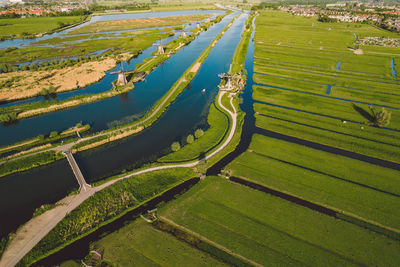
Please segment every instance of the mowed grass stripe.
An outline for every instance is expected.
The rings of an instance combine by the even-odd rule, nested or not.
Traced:
[[[342,86],[355,87],[347,85],[353,83],[364,84],[364,87],[372,87],[378,89],[381,87],[388,88],[399,91],[398,87],[400,83],[393,81],[388,81],[388,79],[379,79],[375,78],[373,79],[369,78],[370,76],[365,77],[361,75],[356,75],[353,73],[342,72],[336,71],[322,71],[320,70],[316,71],[312,69],[304,70],[306,69],[296,66],[281,66],[271,65],[271,63],[262,62],[256,60],[254,63],[255,71],[263,73],[269,73],[267,72],[278,73],[290,73],[290,76],[298,76],[299,78],[303,78],[311,76],[315,77],[315,80],[322,80],[320,81],[332,80],[333,82],[342,80]]]
[[[296,129],[311,133],[314,132],[319,135],[314,137],[313,141],[324,143],[322,138],[329,138],[343,142],[348,142],[352,145],[348,146],[337,144],[341,147],[345,147],[350,150],[364,154],[379,155],[385,158],[400,159],[400,151],[397,150],[400,146],[400,134],[398,131],[388,130],[362,124],[358,122],[354,122],[334,117],[329,117],[314,113],[309,113],[302,110],[288,108],[284,106],[277,106],[263,102],[255,102],[254,106],[256,113],[256,125],[265,129],[279,129],[281,125]],[[373,152],[374,148],[381,151]],[[367,153],[368,147],[372,150]],[[315,128],[315,130],[307,128]]]
[[[336,101],[332,99],[309,94],[305,94],[298,92],[282,90],[274,88],[270,88],[258,86],[253,86],[253,98],[256,100],[277,105],[284,106],[291,108],[300,109],[309,112],[317,113],[323,115],[341,118],[347,121],[353,121],[361,123],[367,123],[369,122],[368,118],[364,117],[366,115],[360,110],[364,110],[367,114],[369,110],[368,105],[357,103],[357,104],[344,101]],[[397,131],[400,131],[400,110],[394,110],[390,110],[392,116],[391,121],[388,127]],[[385,129],[380,129],[381,131],[385,131]]]
[[[318,150],[302,145],[290,143],[285,141],[266,137],[255,133],[252,139],[252,143],[250,149],[256,153],[297,165],[312,170],[334,176],[384,191],[400,196],[400,172],[395,170],[374,165],[354,159],[352,159],[339,155]]]
[[[359,90],[349,89],[338,87],[332,87],[329,94],[332,99],[368,103],[373,103],[373,105],[386,106],[396,108],[400,108],[400,94],[389,94],[377,92],[371,92]],[[327,95],[327,85],[316,82],[309,81],[305,81],[297,79],[267,75],[255,73],[253,79],[259,85],[273,86],[281,88],[299,91],[309,92],[325,96]]]
[[[246,177],[281,191],[285,191],[315,203],[325,204],[343,211],[355,214],[365,219],[374,221],[383,225],[397,229],[400,229],[400,212],[398,208],[400,204],[400,198],[380,192],[351,183],[330,177],[321,173],[313,171],[280,161],[272,158],[264,157],[254,153],[247,152],[242,155],[233,163],[228,167],[233,170],[233,176]],[[251,145],[251,149],[262,154],[262,148]],[[290,147],[293,143],[287,142],[286,145]],[[349,180],[353,177],[345,177]]]
[[[319,266],[379,265],[394,266],[400,259],[397,251],[400,247],[398,242],[349,223],[324,215],[273,196],[218,178],[209,177],[192,188],[180,198],[170,203],[159,211],[162,215],[236,252],[262,264],[269,265],[275,264],[267,255],[263,255],[263,248],[259,248],[256,244],[261,243],[308,265]],[[240,235],[250,237],[255,240],[254,243],[241,242]],[[258,252],[262,258],[258,260],[248,255]],[[241,234],[231,239],[231,232]],[[277,264],[285,266],[285,261]],[[199,220],[203,217],[208,220]]]
[[[95,242],[94,246],[104,250],[104,259],[118,266],[162,266],[166,264],[170,266],[176,266],[184,262],[191,266],[227,266],[208,254],[196,249],[188,244],[177,239],[165,232],[158,230],[140,218],[139,218],[116,231]]]

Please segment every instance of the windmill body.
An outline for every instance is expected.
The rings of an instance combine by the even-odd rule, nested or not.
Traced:
[[[128,84],[125,74],[123,70],[122,61],[121,63],[121,69],[119,71],[110,73],[111,74],[118,74],[117,85],[118,86],[123,86],[127,84]]]

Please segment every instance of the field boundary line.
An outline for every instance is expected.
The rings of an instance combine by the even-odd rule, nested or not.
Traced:
[[[213,246],[229,254],[246,262],[254,266],[260,267],[264,266],[254,261],[234,252],[225,247],[220,244],[213,241],[185,227],[178,224],[173,221],[159,215],[158,219],[165,223],[167,223],[172,226],[180,230],[188,233],[199,239],[204,242],[208,243]]]
[[[296,195],[284,190],[284,191],[277,189],[277,188],[260,183],[246,177],[240,176],[233,176],[228,179],[231,181],[251,188],[277,197],[281,198],[285,200],[304,207],[315,211],[347,222],[380,234],[382,234],[392,239],[396,240],[400,240],[400,230],[389,226],[384,225],[372,220],[364,218],[353,213],[338,209],[338,208],[318,202],[311,201],[304,198]]]

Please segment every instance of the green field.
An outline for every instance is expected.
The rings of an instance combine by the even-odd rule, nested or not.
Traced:
[[[171,188],[195,176],[191,169],[170,169],[143,174],[138,176],[123,180],[98,192],[82,203],[79,207],[68,214],[56,227],[51,230],[47,236],[43,239],[21,260],[21,264],[28,265],[60,249],[73,241],[94,231],[99,227],[112,221],[138,206]]]
[[[208,254],[198,250],[186,243],[177,239],[171,235],[156,229],[150,224],[139,218],[113,233],[92,244],[93,248],[104,250],[104,254],[103,259],[108,262],[113,264],[113,266],[177,266],[183,263],[188,266],[226,266],[225,264],[212,257]]]
[[[342,210],[396,229],[400,229],[400,215],[398,207],[400,206],[400,179],[397,171],[377,166],[356,160],[283,141],[259,135],[254,135],[249,151],[241,155],[228,168],[233,172],[232,176],[244,177],[280,191],[286,192],[317,203]]]
[[[229,127],[229,121],[226,115],[221,111],[217,109],[215,105],[211,105],[210,108],[208,118],[208,124],[211,126],[204,133],[204,135],[197,139],[191,144],[186,144],[178,151],[167,155],[158,160],[160,162],[172,162],[187,161],[197,159],[202,155],[219,144],[223,138]]]
[[[181,197],[162,208],[159,214],[229,249],[262,265],[297,266],[340,266],[363,265],[395,266],[399,264],[400,258],[397,252],[400,248],[400,243],[354,225],[333,218],[258,191],[226,181],[220,178],[209,177],[191,189]]]
[[[1,19],[0,32],[0,38],[6,38],[10,37],[15,38],[20,38],[25,36],[34,35],[51,31],[60,28],[61,24],[65,25],[74,24],[79,22],[84,18],[77,16],[66,16],[64,17],[39,17],[19,18],[5,19]]]

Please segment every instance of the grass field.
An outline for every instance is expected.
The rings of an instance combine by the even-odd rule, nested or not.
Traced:
[[[82,203],[79,207],[68,214],[56,227],[51,230],[47,236],[43,239],[22,259],[21,264],[25,266],[33,263],[47,255],[51,254],[72,242],[94,231],[99,227],[112,221],[165,191],[194,177],[194,173],[189,169],[171,169],[153,172],[136,176],[119,182],[98,192]]]
[[[225,264],[212,257],[208,254],[200,251],[186,243],[177,239],[171,235],[156,229],[150,224],[139,218],[113,233],[92,244],[94,248],[104,250],[104,254],[103,259],[115,266],[177,266],[183,264],[190,266],[226,266]]]
[[[144,19],[130,19],[124,20],[102,21],[94,22],[88,25],[69,32],[69,34],[82,34],[87,33],[106,32],[120,30],[124,30],[144,28],[157,27],[180,25],[192,22],[199,21],[211,17],[211,14],[200,14],[196,15],[173,16],[167,17],[159,17],[161,18],[152,17]]]
[[[227,181],[220,178],[209,177],[202,181],[178,199],[161,208],[159,214],[205,237],[226,247],[232,251],[263,265],[298,266],[312,265],[317,266],[336,266],[369,265],[396,266],[400,261],[398,251],[400,247],[400,243],[354,225],[338,220],[286,201]]]
[[[158,160],[160,162],[172,162],[187,161],[199,158],[202,155],[207,152],[214,147],[223,139],[226,132],[229,126],[229,122],[227,116],[221,111],[216,108],[215,105],[211,105],[210,108],[208,118],[208,124],[211,126],[204,133],[204,135],[197,139],[191,144],[185,144],[179,151],[169,154]]]
[[[232,176],[245,177],[281,191],[287,192],[305,199],[351,213],[400,230],[400,215],[398,209],[400,205],[400,193],[399,189],[400,181],[397,171],[377,166],[341,156],[316,150],[303,146],[259,135],[254,135],[249,151],[241,155],[228,167],[232,172]]]
[[[35,17],[23,18],[3,19],[1,20],[0,29],[0,38],[8,38],[6,37],[20,38],[28,35],[34,35],[51,31],[60,28],[61,24],[65,25],[74,24],[79,22],[84,18],[77,16],[67,16],[63,17]]]
[[[257,28],[255,40],[254,80],[256,84],[253,89],[253,98],[258,101],[254,106],[256,113],[256,123],[258,127],[307,140],[394,162],[400,162],[400,82],[398,77],[393,77],[391,71],[391,58],[396,62],[400,62],[400,49],[374,46],[361,46],[362,54],[353,53],[355,35],[360,36],[377,36],[396,37],[396,34],[378,29],[369,25],[350,23],[320,23],[314,18],[307,18],[274,11],[264,11],[257,19]],[[371,105],[378,111],[383,107],[391,113],[391,122],[383,128],[372,127]]]

